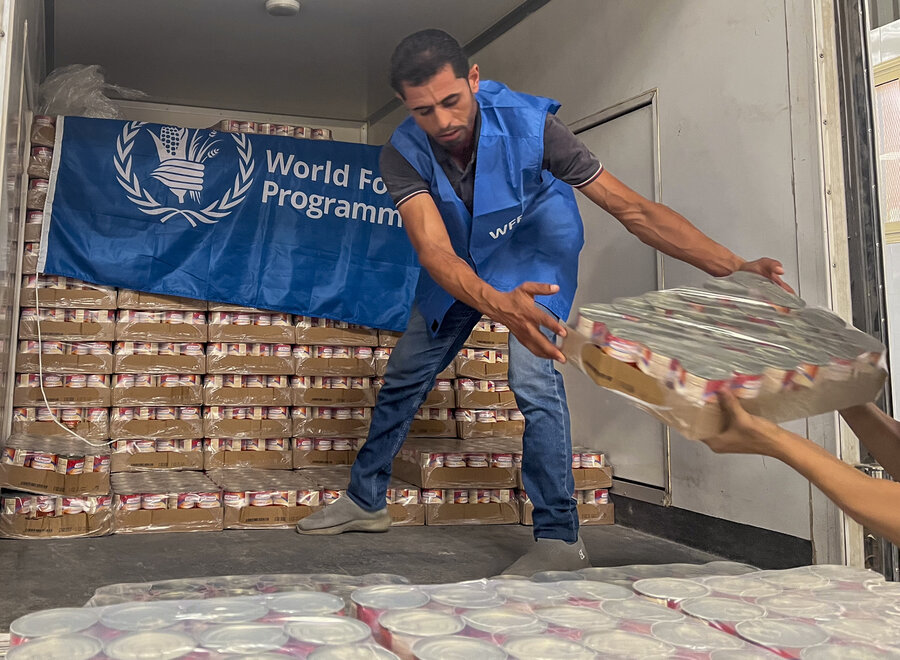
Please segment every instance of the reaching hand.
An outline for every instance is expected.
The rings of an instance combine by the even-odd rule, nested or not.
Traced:
[[[561,336],[565,336],[566,332],[565,327],[554,318],[535,305],[535,295],[551,295],[559,291],[559,286],[543,283],[527,282],[507,293],[498,293],[494,301],[490,316],[508,327],[510,331],[526,348],[539,357],[565,362],[566,358],[562,353],[540,330],[542,326]]]
[[[765,257],[752,261],[743,263],[739,268],[739,270],[756,273],[770,280],[793,295],[795,292],[789,285],[784,282],[780,276],[784,274],[784,269],[780,261]]]
[[[727,391],[720,391],[718,396],[723,416],[724,429],[716,436],[702,439],[715,453],[769,454],[771,446],[775,442],[774,433],[778,427],[769,421],[752,415],[745,411],[733,394]]]

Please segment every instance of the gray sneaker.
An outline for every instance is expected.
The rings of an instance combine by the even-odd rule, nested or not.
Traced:
[[[299,521],[296,526],[296,531],[301,534],[320,535],[334,535],[350,531],[365,532],[386,532],[390,528],[391,518],[386,508],[373,512],[368,512],[364,510],[351,500],[348,496],[344,495],[332,504],[326,506],[321,510]]]
[[[502,575],[518,575],[529,577],[538,572],[547,571],[573,571],[591,566],[584,544],[580,537],[573,545],[558,539],[537,539],[532,549],[505,570]]]

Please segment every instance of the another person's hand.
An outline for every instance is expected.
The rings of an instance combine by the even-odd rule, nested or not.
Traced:
[[[702,439],[715,453],[739,453],[771,455],[777,441],[776,435],[779,428],[773,423],[760,417],[753,416],[742,408],[737,398],[730,392],[725,391],[717,393],[722,411],[723,417],[723,429],[718,435]]]
[[[534,298],[540,295],[551,295],[559,291],[559,286],[544,283],[526,282],[512,291],[505,293],[498,293],[492,301],[491,318],[507,326],[512,334],[536,356],[565,362],[566,358],[562,353],[540,330],[542,326],[561,336],[565,336],[566,331],[563,325],[536,305]]]
[[[780,262],[774,259],[764,257],[753,261],[746,261],[740,266],[738,270],[750,272],[758,274],[770,280],[782,288],[790,293],[795,294],[794,290],[782,280],[781,276],[785,273],[783,266]]]

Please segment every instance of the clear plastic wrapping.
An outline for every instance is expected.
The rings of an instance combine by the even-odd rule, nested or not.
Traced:
[[[207,406],[204,411],[204,438],[234,438],[238,439],[269,438],[283,438],[291,436],[292,424],[288,406]]]
[[[506,326],[498,322],[493,321],[487,317],[483,317],[477,324],[466,341],[465,346],[473,348],[500,349],[505,349],[508,345],[509,331]]]
[[[16,375],[16,384],[13,396],[13,405],[18,407],[25,406],[42,406],[47,405],[61,407],[106,407],[110,405],[111,395],[110,382],[111,376],[104,374],[53,374],[24,373]]]
[[[295,330],[293,326],[293,318],[291,314],[251,310],[242,311],[211,311],[209,315],[209,341],[215,342],[262,343],[281,343],[291,344],[295,343]]]
[[[37,242],[26,242],[24,246],[22,265],[22,273],[26,275],[32,275],[37,273],[37,265],[40,248],[40,244]]]
[[[609,497],[609,489],[601,489],[576,490],[574,494],[580,525],[599,525],[614,524],[614,506]],[[516,493],[519,506],[520,523],[527,526],[533,525],[533,504],[525,491],[520,489]]]
[[[489,442],[470,441],[464,442],[452,439],[408,438],[394,461],[393,474],[398,478],[422,488],[437,489],[478,487],[487,488],[515,488],[518,482],[518,467],[521,463],[522,444],[514,439],[494,439]]]
[[[294,372],[295,359],[292,355],[292,344],[279,344],[257,343],[256,344],[211,342],[207,346],[207,374],[269,375],[288,375]]]
[[[42,232],[44,215],[42,210],[29,210],[26,214],[26,222],[24,230],[24,240],[27,242],[40,242],[42,238]]]
[[[18,338],[22,340],[38,340],[38,324],[40,324],[40,339],[51,340],[74,341],[113,341],[115,337],[116,314],[114,310],[98,309],[72,309],[48,307],[43,307],[39,309],[32,307],[21,308]]]
[[[425,520],[427,525],[475,525],[516,524],[520,522],[519,507],[515,491],[509,488],[471,488],[463,487],[446,489],[423,489],[421,495],[425,508]]]
[[[315,317],[297,316],[295,320],[296,334],[296,343],[303,345],[356,346],[375,347],[379,345],[379,336],[377,330],[354,324]]]
[[[389,331],[378,329],[378,346],[383,347],[395,347],[399,339],[403,333],[396,331]]]
[[[118,105],[108,96],[111,94],[118,98],[134,99],[145,97],[143,93],[137,90],[106,83],[104,70],[98,65],[86,65],[74,64],[54,69],[45,79],[38,90],[38,110],[44,115],[71,115],[87,117],[114,119],[119,117]]]
[[[113,506],[116,533],[152,532],[214,531],[223,529],[223,507],[221,490],[205,473],[192,471],[154,472],[112,474]]]
[[[293,468],[299,468],[334,465],[352,465],[359,450],[365,442],[365,438],[316,437],[298,437],[292,439],[293,461]]]
[[[446,408],[432,408],[422,407],[417,410],[411,423],[408,432],[410,436],[448,438],[456,437],[457,430],[453,410]]]
[[[251,375],[228,374],[224,375],[209,375],[204,378],[203,397],[205,405],[230,406],[291,406],[293,393],[290,387],[290,377],[286,375]]]
[[[204,466],[203,440],[195,438],[191,439],[169,439],[142,438],[131,440],[117,440],[110,443],[111,455],[110,465],[112,473],[123,472],[138,472],[158,470],[202,470]]]
[[[54,407],[39,406],[35,407],[13,407],[13,421],[12,430],[13,434],[32,435],[37,437],[66,438],[71,437],[70,431],[92,442],[105,442],[109,437],[109,409],[102,407]]]
[[[52,438],[20,434],[13,434],[0,447],[0,487],[41,494],[65,496],[102,495],[109,493],[110,451],[107,445],[95,446],[71,437]]]
[[[393,349],[392,347],[380,346],[373,349],[375,376],[382,378],[385,376],[388,362]],[[456,365],[455,360],[449,363],[447,367],[435,377],[439,380],[452,380],[457,376],[456,369]]]
[[[210,473],[213,480],[222,488],[225,508],[225,527],[241,529],[254,528],[290,528],[303,518],[318,510],[325,502],[323,488],[304,471],[273,471],[249,468],[240,470],[218,470]]]
[[[117,373],[112,376],[112,405],[125,407],[142,406],[200,406],[203,402],[203,393],[202,376],[198,374],[173,373],[165,374],[143,373]]]
[[[366,346],[297,345],[292,348],[296,364],[296,375],[303,376],[326,376],[371,377],[375,375],[375,361],[373,348]]]
[[[465,409],[517,409],[515,396],[511,389],[507,380],[482,380],[467,378],[458,378],[455,383],[457,392],[457,407]]]
[[[298,406],[291,409],[291,415],[293,422],[293,437],[366,437],[371,420],[372,409],[363,407],[345,408],[318,407],[312,406]]]
[[[20,373],[35,373],[46,372],[60,374],[111,374],[113,369],[112,342],[96,341],[67,341],[51,339],[41,340],[20,340],[16,359],[16,371]]]
[[[477,438],[498,438],[520,436],[524,434],[524,417],[518,409],[503,409],[471,410],[458,407],[455,411],[455,417],[458,427],[457,431],[460,438],[466,439]]]
[[[116,373],[137,374],[204,374],[207,367],[207,360],[204,354],[204,345],[199,342],[164,342],[118,341],[115,345],[115,353],[114,368]]]
[[[721,429],[721,416],[715,394],[724,388],[733,392],[750,412],[780,422],[830,411],[873,400],[886,377],[883,346],[826,310],[807,308],[801,299],[789,294],[761,276],[739,272],[728,277],[707,281],[702,289],[684,288],[654,292],[638,297],[580,308],[577,332],[570,332],[561,347],[574,365],[591,376],[596,383],[628,396],[629,401],[694,439],[716,434]]]
[[[26,197],[26,209],[31,210],[43,210],[45,205],[50,183],[47,178],[29,179]]]
[[[333,139],[332,130],[327,128],[279,124],[243,120],[223,119],[216,125],[219,131],[234,133],[245,133],[286,137],[291,137],[302,139],[329,140]]]
[[[31,143],[36,146],[53,147],[55,143],[55,135],[56,117],[48,115],[36,115],[33,119],[30,133]]]
[[[113,521],[110,494],[95,495],[56,496],[0,489],[0,537],[13,539],[62,538],[105,535],[111,533]]]
[[[116,406],[110,410],[110,437],[117,440],[144,439],[191,439],[203,436],[203,423],[200,406]]]
[[[50,177],[54,151],[52,147],[44,146],[32,146],[28,169],[28,173],[29,177],[41,179],[49,179]]]
[[[460,351],[455,360],[455,371],[458,377],[467,378],[493,380],[506,380],[508,376],[508,364],[509,358],[508,349],[465,348]]]
[[[115,288],[87,283],[81,280],[60,276],[42,275],[24,275],[19,304],[24,307],[36,307],[49,308],[116,309],[117,305],[117,293]]]
[[[207,339],[207,313],[202,311],[186,312],[179,310],[159,311],[137,310],[121,310],[118,314],[115,332],[117,340],[144,342],[166,342],[205,343]]]
[[[352,376],[292,376],[290,380],[292,404],[298,406],[365,407],[374,407],[377,395],[375,378]]]
[[[206,469],[225,468],[258,468],[274,470],[278,469],[289,470],[293,468],[293,463],[290,438],[206,438],[203,442],[204,461]]]
[[[206,311],[208,307],[208,302],[184,297],[155,294],[124,289],[119,289],[118,305],[120,309],[159,311],[172,311],[176,310],[187,311]]]

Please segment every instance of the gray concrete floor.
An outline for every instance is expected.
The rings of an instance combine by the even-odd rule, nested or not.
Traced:
[[[418,583],[440,583],[495,576],[527,550],[532,538],[530,527],[513,526],[429,527],[394,528],[388,534],[349,534],[333,537],[300,536],[291,530],[271,530],[119,535],[90,539],[28,541],[0,540],[0,631],[5,631],[12,620],[28,612],[54,607],[82,606],[99,586],[122,582],[142,582],[177,578],[244,574],[325,572],[358,575],[374,572],[399,573]],[[721,558],[621,526],[582,527],[582,535],[594,566],[680,562],[701,563]]]

